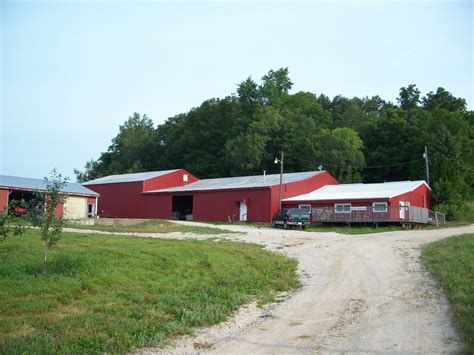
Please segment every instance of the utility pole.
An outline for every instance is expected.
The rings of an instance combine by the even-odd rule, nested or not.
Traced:
[[[274,163],[276,164],[280,163],[281,165],[280,174],[280,178],[279,195],[279,210],[281,209],[282,199],[282,180],[284,164],[284,154],[282,150],[281,155],[281,160],[277,158],[275,158]]]
[[[425,144],[425,151],[423,155],[424,159],[425,159],[426,175],[427,184],[430,185],[429,165],[428,154],[428,152],[427,147]]]

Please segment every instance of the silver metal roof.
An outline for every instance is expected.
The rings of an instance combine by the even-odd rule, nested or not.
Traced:
[[[273,174],[264,176],[262,175],[224,178],[206,179],[200,180],[191,184],[179,187],[154,190],[146,193],[165,192],[183,192],[194,191],[217,190],[265,187],[271,186],[279,184],[280,174]],[[313,171],[311,172],[287,173],[283,175],[283,183],[294,182],[304,180],[308,178],[322,173],[322,171]]]
[[[120,183],[131,182],[144,181],[153,178],[171,173],[176,171],[179,169],[170,170],[149,172],[134,173],[128,174],[123,174],[111,175],[93,180],[88,181],[83,183],[83,185],[90,185],[105,184]]]
[[[418,181],[407,181],[363,184],[359,183],[351,184],[327,185],[309,193],[285,199],[282,201],[314,201],[337,200],[352,200],[365,199],[390,198],[412,191],[422,184],[426,184],[429,188],[425,181],[420,180]]]
[[[37,190],[46,190],[46,185],[43,179],[39,179],[11,176],[4,175],[0,175],[0,187],[4,187],[13,189],[18,188],[18,189]],[[66,193],[86,195],[99,196],[97,193],[77,183],[68,183],[61,191]]]

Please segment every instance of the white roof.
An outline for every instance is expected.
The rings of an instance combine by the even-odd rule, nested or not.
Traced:
[[[412,191],[424,183],[429,188],[425,181],[419,180],[421,181],[405,181],[395,182],[375,183],[361,184],[363,183],[353,184],[327,185],[321,188],[306,194],[301,195],[285,199],[282,201],[315,201],[338,200],[348,200],[371,199],[390,198]]]
[[[118,183],[131,182],[144,181],[153,178],[171,173],[177,171],[177,169],[172,170],[158,171],[150,172],[146,172],[126,174],[111,175],[93,180],[88,181],[83,183],[82,185],[88,185],[107,184]]]
[[[250,188],[267,187],[279,184],[280,174],[271,174],[266,176],[260,175],[222,178],[208,179],[203,179],[187,185],[178,187],[149,191],[146,193],[165,192],[185,192],[192,191],[215,190]],[[288,173],[283,174],[283,183],[287,183],[304,180],[316,175],[320,174],[324,171],[312,171],[310,172]]]

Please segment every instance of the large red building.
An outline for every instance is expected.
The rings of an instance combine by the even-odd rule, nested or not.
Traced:
[[[110,176],[84,183],[87,187],[101,195],[99,203],[99,210],[103,216],[135,218],[190,219],[204,221],[234,221],[238,220],[268,222],[278,209],[279,187],[279,174],[199,180],[183,169],[166,171]],[[283,174],[282,198],[287,198],[307,193],[328,185],[338,184],[337,180],[325,171],[308,172]]]

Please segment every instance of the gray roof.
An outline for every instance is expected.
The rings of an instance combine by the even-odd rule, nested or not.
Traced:
[[[280,174],[273,174],[269,175],[266,175],[265,180],[263,175],[237,177],[205,179],[180,187],[170,188],[149,191],[146,193],[165,192],[181,192],[194,191],[217,190],[233,189],[250,188],[267,187],[279,184]],[[300,181],[322,173],[322,171],[313,171],[309,172],[289,173],[283,174],[283,183],[286,183]]]
[[[0,175],[0,188],[5,187],[13,189],[40,190],[46,190],[46,185],[43,179],[38,179],[21,177],[2,175]],[[88,195],[99,196],[97,193],[77,183],[69,183],[60,191],[72,194]]]
[[[83,183],[83,185],[90,185],[105,184],[120,183],[131,182],[144,181],[153,178],[171,173],[176,171],[179,169],[170,170],[149,172],[134,173],[128,174],[123,174],[111,175],[93,180],[88,181]]]

